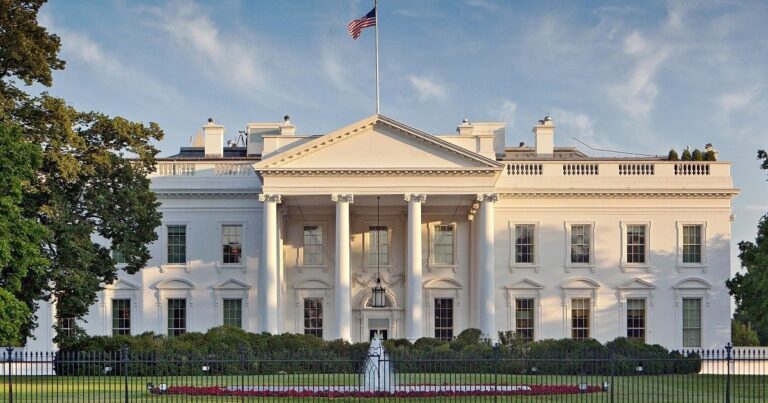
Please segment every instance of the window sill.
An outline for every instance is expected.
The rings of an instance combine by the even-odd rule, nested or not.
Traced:
[[[247,265],[243,264],[230,264],[218,263],[217,261],[216,268],[217,272],[221,273],[223,269],[238,269],[245,273],[247,269]]]
[[[629,270],[633,270],[635,269],[640,270],[644,270],[649,273],[652,271],[652,265],[648,263],[624,263],[620,265],[620,268],[622,272],[626,272]]]
[[[565,272],[569,272],[573,269],[588,269],[592,272],[595,272],[595,268],[596,268],[595,264],[591,263],[582,263],[584,264],[576,263],[569,263],[565,265]]]
[[[536,272],[540,272],[540,265],[537,263],[518,263],[510,262],[509,267],[510,271],[514,271],[516,269],[532,269]]]
[[[169,269],[178,270],[182,270],[189,274],[190,270],[190,269],[188,264],[165,264],[159,266],[160,270],[160,272],[164,272]]]
[[[700,263],[698,264],[692,263],[688,264],[678,264],[677,268],[678,272],[683,272],[684,270],[697,269],[702,271],[702,273],[706,273],[708,269],[708,265],[706,264]]]

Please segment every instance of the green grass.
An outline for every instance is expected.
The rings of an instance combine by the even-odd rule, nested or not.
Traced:
[[[654,376],[614,377],[612,384],[614,402],[724,402],[726,377],[721,375],[663,375]],[[161,396],[151,395],[146,392],[146,383],[195,386],[230,385],[360,385],[360,376],[352,374],[328,374],[294,375],[281,375],[208,376],[148,377],[128,377],[129,397],[132,401],[195,401],[220,402],[240,401],[241,398],[177,396]],[[125,378],[120,377],[65,377],[47,376],[25,377],[13,377],[14,402],[115,402],[123,400]],[[396,379],[399,384],[491,384],[508,385],[531,384],[571,384],[586,383],[597,385],[611,378],[600,376],[551,376],[475,374],[397,374]],[[768,376],[731,376],[732,402],[764,402],[768,396]],[[498,401],[531,402],[611,402],[611,391],[580,395],[567,395],[499,397]],[[494,397],[426,398],[409,400],[428,402],[453,401],[481,402],[494,401]],[[6,377],[0,390],[0,401],[8,401],[8,385]],[[365,401],[367,399],[333,399],[338,402]],[[258,401],[294,401],[298,399],[262,399]],[[330,399],[312,399],[318,401]]]

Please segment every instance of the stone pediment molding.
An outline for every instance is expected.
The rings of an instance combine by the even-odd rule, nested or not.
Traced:
[[[250,289],[251,286],[243,282],[236,279],[231,279],[224,281],[212,286],[213,289],[218,290],[237,290]]]
[[[121,279],[117,279],[114,283],[110,284],[104,286],[104,289],[113,290],[132,290],[130,291],[138,290],[140,287],[130,282]]]
[[[675,190],[658,190],[660,189],[636,190],[597,189],[591,190],[576,190],[572,189],[564,190],[535,190],[503,191],[498,193],[499,197],[505,199],[511,199],[524,197],[533,198],[699,198],[728,199],[732,198],[738,194],[738,189],[706,190],[685,189]]]
[[[322,280],[318,279],[308,279],[296,284],[293,288],[298,290],[305,289],[332,289],[333,287],[329,284]]]
[[[565,290],[580,289],[596,289],[601,287],[601,285],[595,281],[590,279],[584,278],[576,278],[565,281],[560,287]]]
[[[493,169],[483,168],[464,168],[420,169],[415,168],[391,169],[383,169],[377,168],[367,169],[363,168],[357,169],[328,169],[306,168],[267,168],[258,170],[263,174],[275,176],[331,176],[335,175],[344,176],[492,176],[496,175],[497,171]]]
[[[177,278],[167,279],[156,284],[155,288],[160,289],[167,290],[194,289],[195,287],[191,282],[185,279]]]
[[[445,278],[439,278],[427,280],[423,282],[423,288],[428,289],[462,289],[463,285],[457,281],[453,279],[443,277]]]
[[[544,286],[529,279],[524,278],[520,280],[510,284],[504,287],[505,289],[512,290],[518,289],[533,290],[540,290],[545,288]]]
[[[472,174],[495,175],[503,169],[504,165],[494,160],[473,152],[434,136],[406,125],[380,114],[376,114],[340,129],[295,146],[283,152],[265,159],[255,165],[255,170],[264,175],[312,175],[343,174],[359,172],[363,174],[386,175],[398,174],[403,175],[423,174],[429,172],[435,175],[456,174]],[[451,169],[443,169],[435,167],[403,169],[303,169],[299,167],[290,167],[286,165],[333,146],[358,135],[372,131],[378,125],[386,126],[399,135],[404,136],[423,144],[432,149],[457,157],[461,160],[466,161],[468,168]]]
[[[158,198],[169,199],[258,199],[260,192],[256,190],[252,192],[206,192],[180,190],[176,191],[155,191],[155,193]]]
[[[692,278],[687,278],[680,281],[673,286],[674,289],[678,289],[709,290],[713,287],[711,284],[705,280],[699,278],[695,278],[691,277]]]
[[[618,287],[618,289],[623,290],[652,290],[656,288],[656,286],[640,278],[634,278],[634,279]]]
[[[627,298],[641,297],[647,300],[650,306],[654,306],[654,291],[656,286],[638,277],[617,287],[617,296],[619,302],[623,307],[626,303]]]

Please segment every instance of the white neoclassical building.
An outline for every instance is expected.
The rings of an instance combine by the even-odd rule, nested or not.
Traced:
[[[388,338],[452,337],[473,326],[494,338],[499,331],[515,330],[528,339],[594,338],[603,342],[623,335],[671,347],[722,347],[730,338],[730,298],[723,282],[730,277],[731,200],[736,194],[728,162],[681,162],[655,158],[595,158],[571,148],[554,146],[554,123],[547,118],[534,127],[535,146],[506,146],[504,123],[462,123],[455,134],[434,136],[379,114],[324,135],[299,136],[290,122],[248,124],[245,144],[224,144],[225,128],[209,120],[191,146],[159,161],[151,183],[162,204],[163,221],[147,267],[106,286],[82,325],[89,334],[136,334],[147,331],[173,335],[228,324],[251,331],[312,333],[327,339],[368,340],[373,331],[382,331]],[[51,349],[53,307],[44,304],[39,313],[42,323],[30,348]],[[371,297],[378,275],[387,296],[381,308]]]

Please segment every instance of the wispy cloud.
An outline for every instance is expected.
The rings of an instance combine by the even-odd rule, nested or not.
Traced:
[[[447,96],[448,92],[445,86],[433,78],[425,76],[410,75],[406,78],[416,92],[417,99],[421,103],[431,100],[444,100]]]
[[[491,114],[494,118],[504,122],[507,122],[509,126],[514,126],[515,116],[518,106],[515,102],[508,99],[502,99],[498,104],[491,109]]]
[[[499,5],[491,1],[487,0],[466,0],[465,3],[470,6],[475,7],[481,8],[490,11],[494,11],[498,9]]]
[[[755,87],[738,91],[727,92],[721,95],[717,98],[717,102],[722,112],[728,114],[744,110],[754,106],[760,95],[760,90],[758,86]]]

